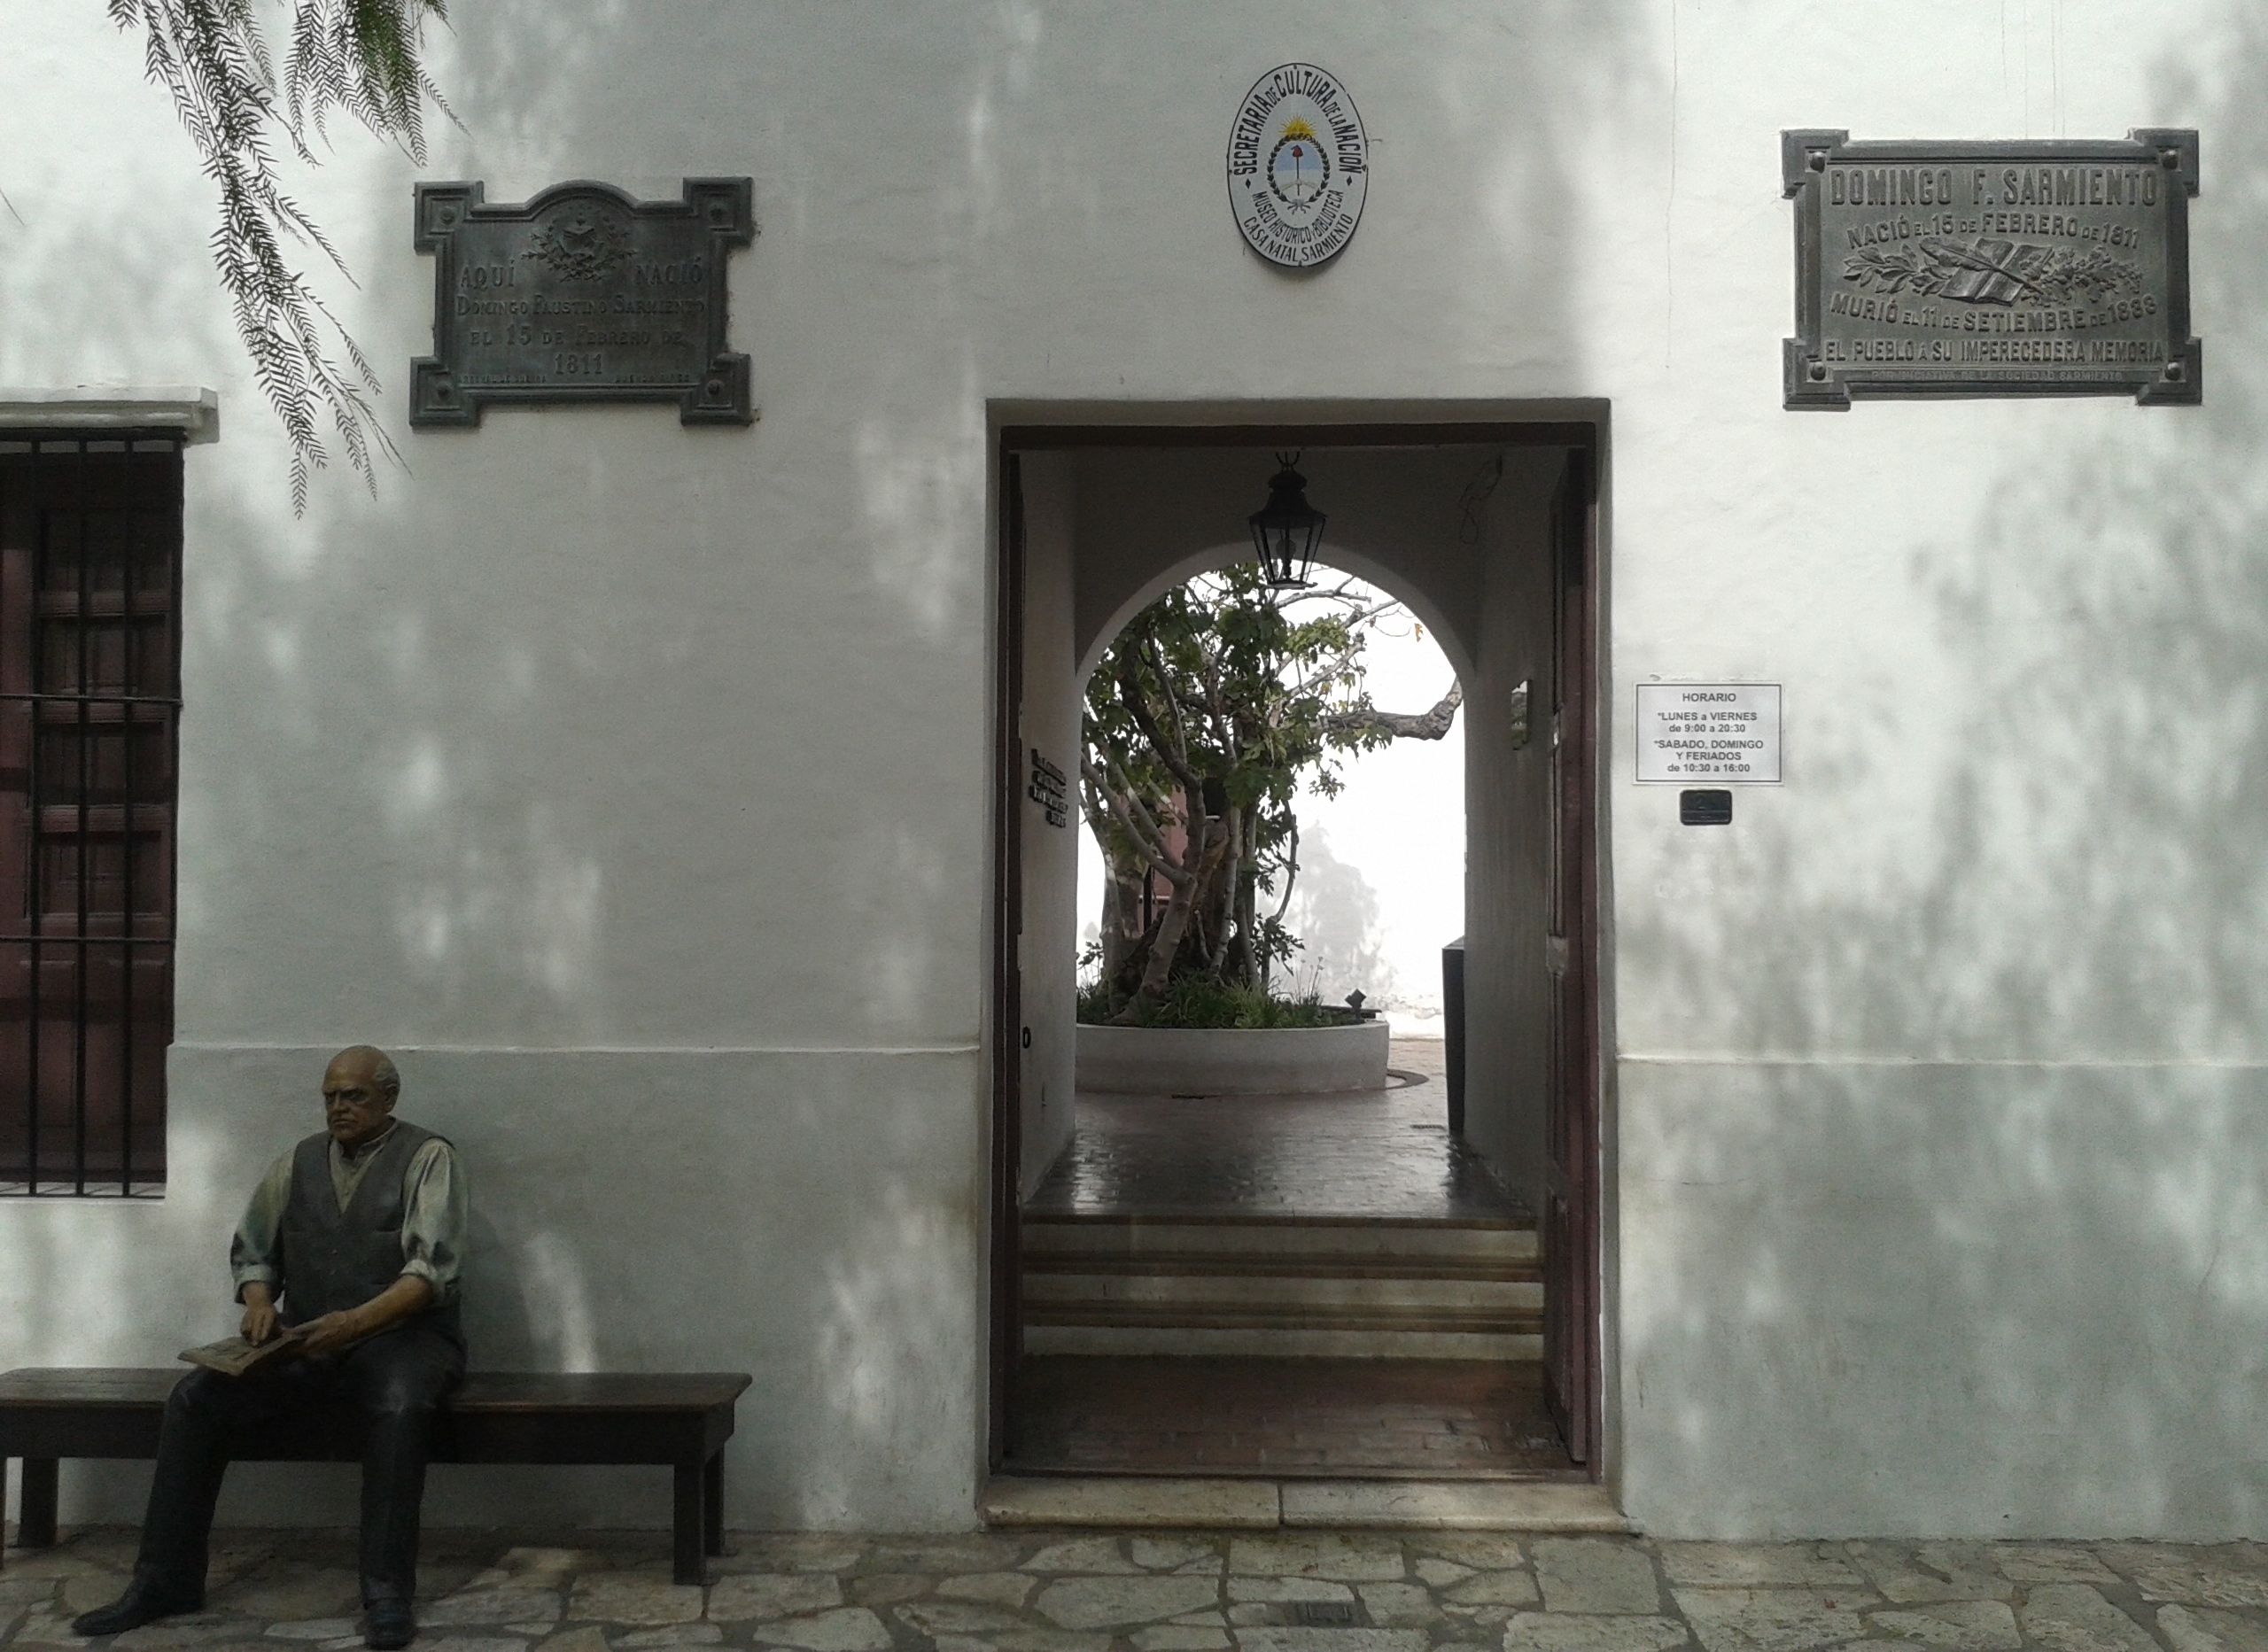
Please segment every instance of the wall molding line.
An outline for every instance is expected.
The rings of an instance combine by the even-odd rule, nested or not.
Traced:
[[[0,386],[0,430],[77,435],[178,430],[189,446],[218,441],[220,423],[217,392],[210,388],[185,386],[83,386],[30,388]]]
[[[813,1045],[794,1044],[703,1045],[610,1044],[548,1046],[390,1043],[384,1045],[391,1053],[421,1054],[531,1056],[583,1055],[658,1055],[726,1056],[742,1055],[903,1057],[976,1054],[983,1046],[974,1041],[955,1043],[892,1045]],[[332,1043],[175,1040],[173,1051],[207,1053],[262,1052],[295,1053],[334,1051],[342,1046]]]
[[[2178,1057],[2153,1058],[2050,1059],[1921,1056],[1682,1054],[1655,1052],[1623,1052],[1613,1059],[1628,1066],[1996,1068],[2069,1070],[2144,1070],[2187,1069],[2239,1071],[2268,1071],[2268,1060],[2242,1060]]]

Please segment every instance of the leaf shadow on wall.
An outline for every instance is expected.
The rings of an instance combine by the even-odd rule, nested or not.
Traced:
[[[2195,311],[2208,371],[2201,409],[1932,407],[2006,455],[1963,532],[1911,542],[1901,576],[1929,617],[1927,633],[1852,626],[1850,648],[1882,651],[1890,687],[1870,704],[1810,704],[1785,795],[1745,793],[1734,826],[1650,843],[1663,888],[1624,901],[1618,997],[1662,1043],[1619,1064],[1619,1270],[1629,1508],[1668,1535],[1685,1524],[1716,1536],[2230,1534],[2257,1530],[2268,1507],[2255,1443],[2268,1423],[2268,474],[2260,464],[2268,384],[2268,198],[2244,185],[2268,164],[2268,16],[2241,12],[2224,96],[2170,86],[2163,106],[2191,109],[2206,141],[2206,192],[2192,207]],[[1642,813],[1666,800],[1623,788],[1619,805]],[[1899,692],[1953,710],[1940,725]],[[1848,522],[1846,539],[1897,531]],[[1912,813],[1926,829],[1881,832]]]
[[[734,1515],[781,1525],[929,1522],[963,1497],[982,1461],[983,1063],[967,1051],[982,950],[984,498],[935,478],[986,476],[982,398],[1010,380],[1091,396],[1146,355],[1157,383],[1252,394],[1209,327],[1332,288],[1288,288],[1249,266],[1217,197],[1217,136],[1200,144],[1219,266],[1153,251],[1054,135],[1080,129],[1093,85],[1148,78],[1155,66],[1138,28],[1097,54],[1029,6],[872,13],[715,8],[680,36],[648,26],[643,8],[499,0],[457,19],[459,132],[435,128],[435,176],[509,169],[518,189],[664,156],[669,174],[766,167],[765,238],[746,260],[734,337],[756,357],[767,419],[755,431],[687,432],[655,407],[493,412],[478,432],[397,433],[409,461],[372,503],[326,484],[303,525],[241,496],[244,469],[203,452],[185,613],[194,670],[184,721],[183,1029],[208,1048],[392,1044],[419,1064],[417,1106],[461,1131],[485,1199],[473,1336],[493,1360],[711,1364],[763,1373],[734,1445]],[[1436,51],[1406,99],[1461,126],[1500,189],[1483,257],[1456,262],[1456,306],[1402,306],[1375,325],[1414,356],[1460,361],[1498,283],[1534,291],[1521,321],[1538,350],[1573,363],[1581,350],[1559,304],[1577,170],[1554,156],[1587,100],[1619,95],[1612,16],[1562,0],[1498,24],[1422,19],[1395,26],[1518,36],[1492,57]],[[847,204],[826,190],[829,145],[873,143],[874,99],[796,100],[813,66],[852,82],[858,50],[879,42],[935,105],[938,166]],[[407,190],[346,310],[388,376],[384,416],[398,417],[431,306],[431,263],[408,252]],[[665,1082],[605,1059],[802,1035],[882,1052],[656,1099]],[[213,1174],[183,1244],[218,1259],[257,1144],[236,1133],[248,1110],[208,1066],[202,1109]],[[105,1286],[162,1325],[167,1284],[123,1244],[91,1266],[60,1243],[27,1247],[35,1276]],[[1083,368],[1053,377],[1046,291],[1116,263],[1085,295]],[[756,160],[730,141],[712,106],[750,97],[775,147]],[[1106,161],[1142,151],[1144,99],[1127,97],[1129,132],[1094,139]],[[1219,313],[1183,300],[1225,270],[1253,280]],[[41,1292],[25,1335],[50,1348],[68,1294]],[[658,1280],[695,1304],[658,1324],[642,1288]],[[856,300],[870,330],[849,353],[834,309]],[[806,919],[812,889],[841,896],[832,929]]]

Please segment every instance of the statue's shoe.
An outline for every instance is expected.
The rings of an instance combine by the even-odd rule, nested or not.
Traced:
[[[390,1652],[408,1646],[416,1636],[416,1628],[411,1603],[408,1600],[397,1598],[378,1598],[369,1602],[365,1637],[366,1646],[377,1652]]]
[[[118,1600],[106,1606],[84,1613],[72,1622],[73,1633],[90,1638],[117,1635],[166,1617],[200,1610],[204,1603],[201,1592],[186,1593],[168,1591],[136,1581]]]

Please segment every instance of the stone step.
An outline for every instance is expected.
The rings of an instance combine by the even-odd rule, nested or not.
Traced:
[[[1253,1327],[1167,1324],[1152,1326],[1038,1323],[1028,1315],[1023,1330],[1024,1353],[1033,1355],[1138,1356],[1415,1360],[1540,1360],[1543,1354],[1542,1332],[1336,1329],[1317,1329],[1313,1322]]]
[[[1021,1222],[1021,1253],[1028,1258],[1060,1255],[1274,1257],[1357,1260],[1431,1258],[1534,1262],[1542,1254],[1537,1232],[1527,1222],[1418,1222],[1381,1219],[1263,1219],[1190,1220],[1027,1216]]]
[[[1125,1255],[1072,1252],[1026,1251],[1021,1263],[1027,1278],[1043,1276],[1175,1276],[1264,1278],[1279,1280],[1335,1279],[1542,1282],[1541,1261],[1463,1256],[1356,1256],[1161,1252]]]
[[[1179,1306],[1199,1312],[1220,1311],[1242,1304],[1261,1307],[1281,1304],[1285,1309],[1357,1307],[1397,1311],[1419,1315],[1440,1310],[1479,1312],[1505,1311],[1542,1313],[1543,1287],[1537,1280],[1460,1277],[1247,1275],[1208,1270],[1193,1273],[1159,1271],[1097,1273],[1027,1271],[1022,1291],[1028,1313],[1042,1307],[1057,1313],[1077,1307],[1107,1315],[1127,1305]]]
[[[1467,1306],[1353,1301],[1306,1303],[1264,1298],[1231,1297],[1058,1301],[1026,1299],[1023,1318],[1026,1323],[1168,1326],[1251,1329],[1271,1327],[1364,1330],[1523,1331],[1542,1330],[1542,1301]]]
[[[1033,1354],[1313,1357],[1396,1359],[1521,1359],[1540,1357],[1543,1291],[1534,1227],[1512,1219],[1213,1218],[1028,1217],[1022,1229],[1024,1349]]]
[[[995,1527],[1044,1526],[1160,1527],[1179,1529],[1266,1530],[1281,1527],[1360,1532],[1384,1529],[1463,1532],[1625,1532],[1633,1529],[1604,1488],[1596,1485],[1530,1481],[1420,1481],[1231,1479],[1166,1477],[1002,1477],[987,1481],[979,1504],[983,1519]]]

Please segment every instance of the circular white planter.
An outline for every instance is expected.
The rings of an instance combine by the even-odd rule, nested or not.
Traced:
[[[1391,1030],[1383,1020],[1337,1027],[1258,1030],[1158,1028],[1081,1025],[1076,1028],[1076,1084],[1079,1090],[1161,1095],[1309,1094],[1385,1089]]]

